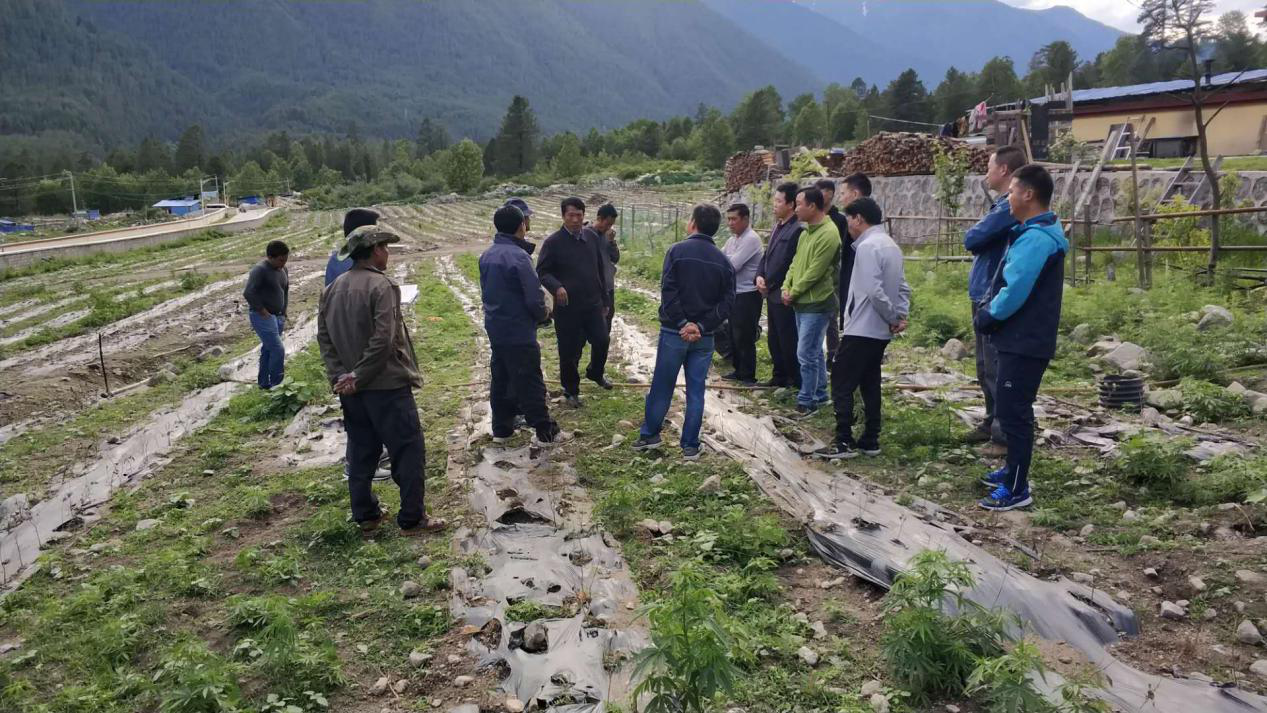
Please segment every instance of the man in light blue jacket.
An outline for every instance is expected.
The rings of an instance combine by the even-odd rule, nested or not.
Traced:
[[[844,322],[840,343],[831,375],[831,391],[836,424],[834,444],[815,452],[821,457],[832,459],[854,458],[859,453],[873,457],[880,454],[879,437],[882,421],[881,398],[881,365],[884,353],[892,337],[906,329],[909,312],[911,290],[904,277],[903,255],[900,248],[884,229],[882,210],[873,198],[859,198],[846,206],[844,212],[853,241],[847,249],[854,249],[854,259],[844,309]],[[856,441],[853,436],[855,389],[861,393],[865,415],[864,430]]]
[[[990,158],[985,179],[987,187],[1000,196],[987,215],[966,231],[964,238],[964,248],[974,256],[969,279],[969,292],[974,320],[979,303],[987,296],[993,278],[1004,255],[1011,232],[1017,223],[1010,210],[1007,193],[1013,173],[1026,163],[1022,150],[1012,146],[999,148]],[[997,356],[992,342],[974,327],[977,378],[984,397],[986,412],[984,420],[965,439],[971,443],[993,442],[1000,445],[1005,440],[995,417],[995,403]]]

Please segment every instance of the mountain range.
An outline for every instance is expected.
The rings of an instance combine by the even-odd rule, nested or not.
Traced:
[[[994,55],[1012,55],[1021,74],[1035,49],[1055,39],[1068,39],[1085,59],[1112,46],[1119,33],[1070,9],[1022,10],[994,0],[940,0],[936,2],[829,2],[822,0],[537,0],[306,2],[243,0],[224,2],[125,2],[89,0],[0,0],[0,136],[68,132],[103,148],[153,135],[171,140],[191,123],[201,123],[214,139],[268,131],[359,133],[367,137],[410,137],[423,117],[438,119],[456,136],[491,136],[513,94],[528,97],[545,132],[614,128],[631,120],[693,113],[700,103],[729,110],[746,92],[773,83],[786,98],[858,77],[882,86],[906,68],[915,68],[931,90],[951,64],[972,72]]]

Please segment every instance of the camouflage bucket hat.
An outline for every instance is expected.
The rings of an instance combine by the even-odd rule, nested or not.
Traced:
[[[359,248],[384,243],[395,243],[400,242],[399,236],[387,229],[377,225],[366,225],[357,228],[350,233],[338,253],[339,259],[346,259]]]

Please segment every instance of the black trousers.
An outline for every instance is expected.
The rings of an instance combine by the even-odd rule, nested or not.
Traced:
[[[836,443],[870,449],[877,448],[882,422],[881,365],[889,340],[852,336],[842,336],[830,376],[832,398],[836,424]],[[862,435],[855,441],[853,437],[854,413],[854,390],[860,391],[864,407],[864,429]]]
[[[580,384],[579,363],[585,345],[588,341],[591,348],[590,360],[586,374],[591,378],[601,377],[604,373],[609,349],[609,337],[602,307],[575,308],[568,306],[555,312],[555,326],[560,368],[560,379],[565,395],[579,395]]]
[[[1026,493],[1029,488],[1029,475],[1032,458],[1035,422],[1033,408],[1049,360],[998,351],[997,390],[995,394],[996,417],[1007,441],[1007,458],[1008,476],[1005,483],[1013,494]]]
[[[606,317],[606,326],[608,335],[610,336],[613,321],[615,312],[614,311],[615,302],[614,298],[615,292],[613,290],[608,292],[607,296],[609,305],[611,305],[611,308]]]
[[[840,325],[841,317],[838,311],[828,323],[826,333],[827,359],[826,365],[829,372],[834,370],[834,355],[838,352],[840,341]]]
[[[513,434],[515,417],[522,413],[528,423],[541,435],[550,432],[553,423],[550,418],[546,398],[546,388],[542,372],[540,348],[535,344],[518,346],[492,346],[490,363],[491,377],[490,402],[492,414],[492,432],[495,437],[507,437]]]
[[[767,300],[767,324],[768,328],[767,341],[773,367],[772,380],[776,385],[799,388],[801,383],[800,368],[797,354],[798,334],[793,307],[783,305],[778,299]]]
[[[729,322],[730,332],[731,362],[739,379],[749,381],[756,379],[756,344],[763,299],[759,291],[737,293]]]
[[[425,519],[424,490],[425,442],[412,391],[408,386],[396,389],[361,391],[349,396],[340,396],[347,438],[346,457],[348,468],[348,484],[353,518],[357,523],[375,519],[382,513],[372,489],[372,480],[385,445],[390,458],[392,479],[400,489],[401,508],[396,520],[401,528],[414,527]]]

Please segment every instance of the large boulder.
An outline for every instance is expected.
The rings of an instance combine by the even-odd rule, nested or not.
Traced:
[[[1228,309],[1215,305],[1206,305],[1200,312],[1200,319],[1197,326],[1198,331],[1206,331],[1215,328],[1229,325],[1234,322],[1234,316]]]
[[[1134,370],[1141,370],[1149,360],[1148,352],[1144,348],[1129,342],[1124,342],[1103,356],[1103,361],[1121,371]]]
[[[1073,328],[1069,335],[1069,339],[1077,344],[1086,345],[1090,344],[1094,337],[1093,336],[1091,325],[1086,323],[1080,323]]]
[[[968,357],[970,353],[965,344],[957,338],[950,338],[941,349],[941,354],[946,358],[950,360],[956,361],[964,359]]]
[[[1146,394],[1145,401],[1151,406],[1162,411],[1182,408],[1184,402],[1182,394],[1178,389],[1160,389],[1156,390],[1149,390]]]

